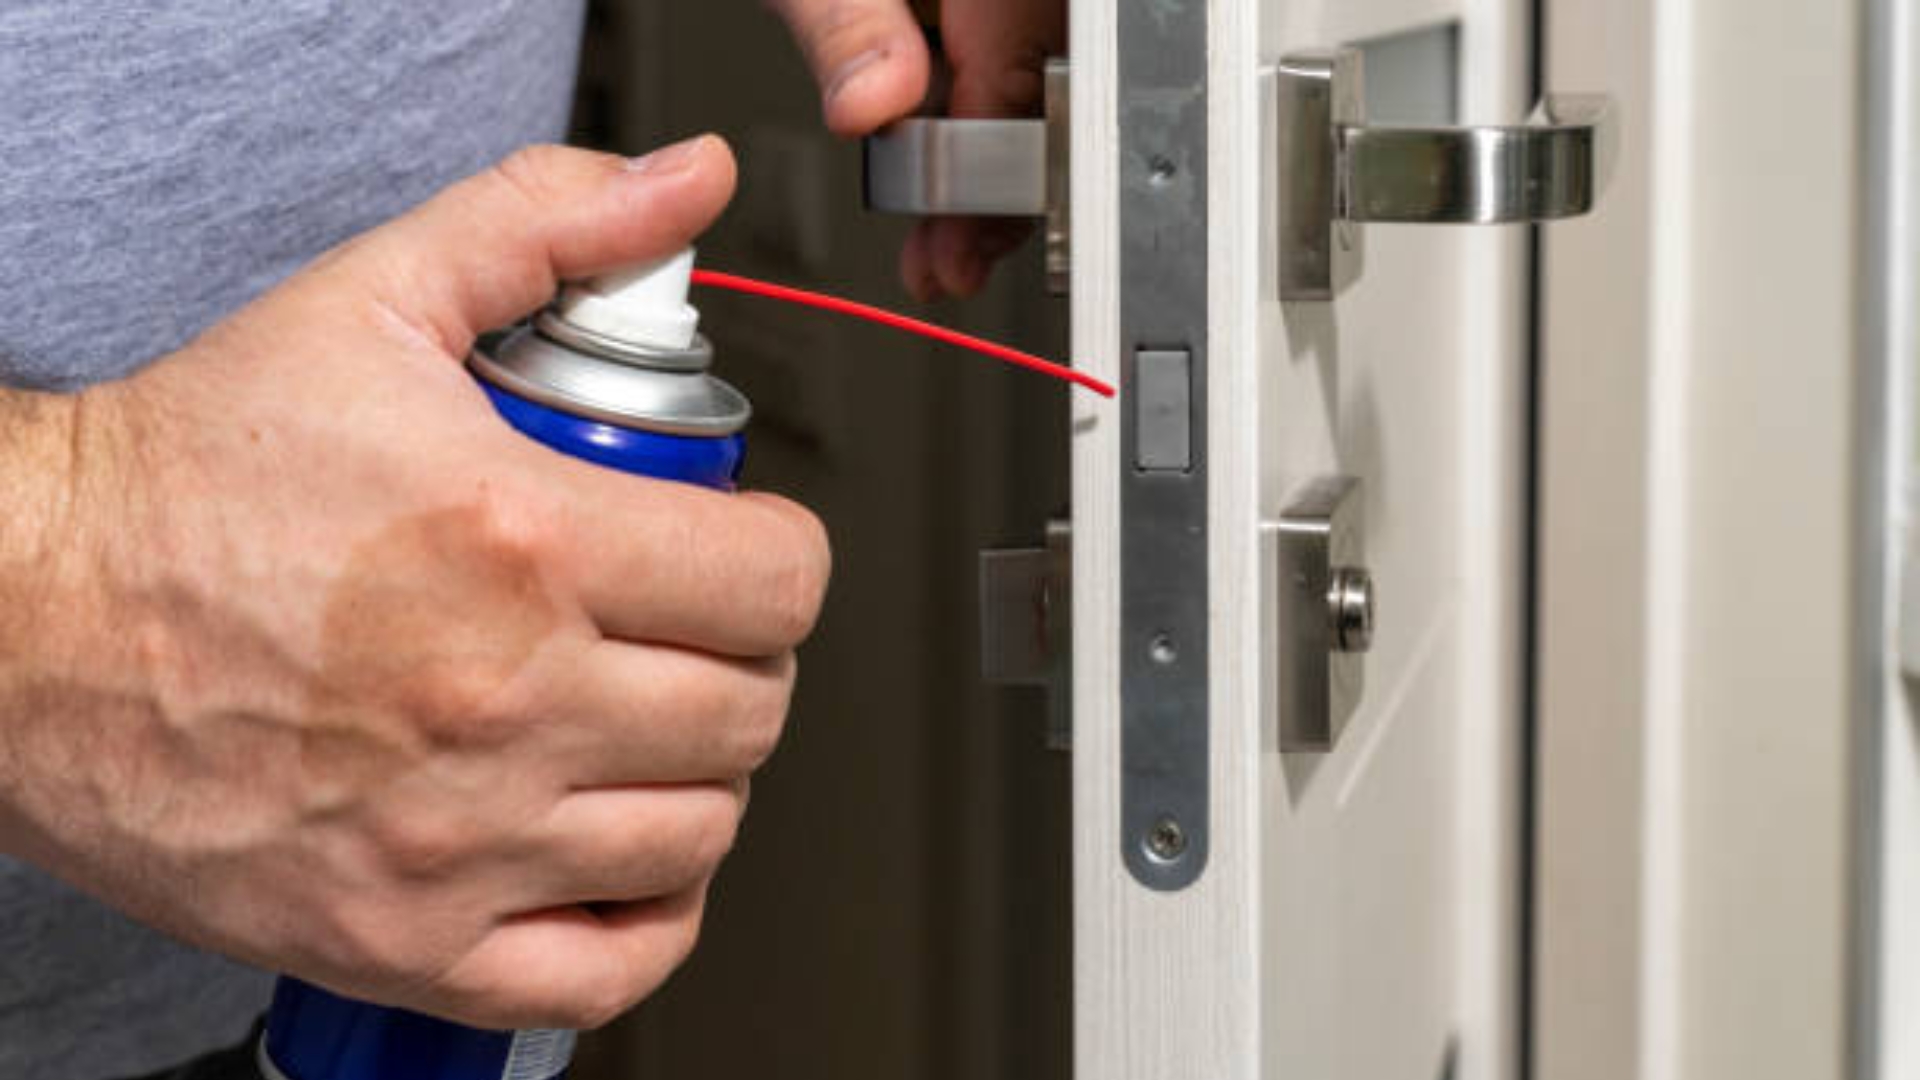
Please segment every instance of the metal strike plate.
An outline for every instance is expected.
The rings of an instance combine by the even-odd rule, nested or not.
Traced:
[[[953,119],[916,117],[900,121],[864,141],[864,190],[867,209],[880,212],[921,216],[986,216],[1043,218],[1049,292],[1066,295],[1070,266],[1070,70],[1065,60],[1053,59],[1045,67],[1045,119]]]
[[[1117,135],[1118,208],[1102,226],[1117,229],[1120,397],[1118,477],[1119,505],[1120,833],[1115,839],[1131,877],[1144,888],[1165,892],[1184,890],[1202,878],[1211,850],[1210,748],[1212,741],[1209,473],[1209,382],[1212,356],[1209,315],[1209,21],[1209,0],[1156,0],[1117,4],[1116,116],[1082,118]]]
[[[990,684],[1037,687],[1048,691],[1046,743],[1051,750],[1071,749],[1071,658],[1072,652],[1071,525],[1058,519],[1048,523],[1046,547],[981,551],[979,559],[982,675]]]
[[[1324,752],[1333,749],[1364,692],[1364,653],[1370,647],[1374,620],[1374,584],[1364,566],[1361,484],[1353,477],[1335,476],[1318,479],[1292,499],[1279,521],[1263,524],[1263,552],[1273,572],[1276,664],[1272,684],[1277,699],[1279,748],[1284,752]]]
[[[1289,53],[1274,70],[1269,93],[1273,94],[1278,180],[1279,287],[1281,300],[1330,300],[1359,275],[1363,246],[1360,223],[1441,224],[1492,224],[1542,222],[1590,213],[1610,179],[1617,139],[1613,104],[1605,95],[1577,94],[1547,96],[1527,125],[1435,128],[1366,124],[1362,53],[1350,48]]]

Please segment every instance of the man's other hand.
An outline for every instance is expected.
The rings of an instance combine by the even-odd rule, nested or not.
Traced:
[[[558,147],[527,150],[329,255],[140,376],[66,399],[8,395],[0,407],[24,422],[0,438],[0,477],[12,517],[0,517],[0,846],[184,939],[357,996],[488,1026],[598,1026],[653,990],[693,947],[708,883],[733,841],[751,773],[775,747],[795,674],[793,650],[814,622],[830,565],[821,525],[801,507],[768,495],[728,495],[615,473],[558,455],[508,429],[461,364],[478,334],[533,312],[562,281],[672,253],[709,224],[731,195],[735,165],[722,142],[703,137],[635,162]]]
[[[842,136],[863,136],[912,113],[929,93],[930,63],[926,41],[905,0],[771,0],[799,41],[820,86],[827,125]],[[948,0],[942,5],[941,42],[952,77],[948,112],[956,118],[987,118],[1035,115],[1044,102],[1044,65],[1047,57],[1064,55],[1066,40],[1065,0]],[[969,296],[981,289],[994,262],[1018,246],[1032,229],[1026,222],[987,218],[937,218],[919,222],[901,255],[901,275],[906,287],[923,302],[945,295]]]

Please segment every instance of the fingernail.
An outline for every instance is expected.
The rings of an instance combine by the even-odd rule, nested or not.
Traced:
[[[706,135],[699,135],[658,149],[641,157],[630,159],[627,163],[627,170],[632,173],[652,175],[666,175],[683,170],[695,160],[699,147],[706,140]]]
[[[862,72],[883,60],[890,54],[886,48],[877,48],[863,52],[840,66],[829,83],[823,96],[826,103],[831,104]]]

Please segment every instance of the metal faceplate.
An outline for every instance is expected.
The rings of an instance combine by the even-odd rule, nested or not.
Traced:
[[[1122,0],[1118,12],[1119,211],[1122,402],[1133,402],[1147,372],[1154,383],[1151,408],[1122,408],[1120,500],[1121,842],[1127,867],[1140,883],[1157,890],[1180,890],[1200,878],[1209,853],[1209,598],[1207,409],[1208,333],[1207,78],[1208,25],[1206,0]],[[1184,454],[1167,440],[1185,440]]]

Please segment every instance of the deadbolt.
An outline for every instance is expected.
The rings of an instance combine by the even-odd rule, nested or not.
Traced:
[[[1342,653],[1364,653],[1370,648],[1374,621],[1373,581],[1367,570],[1351,567],[1336,567],[1331,570],[1327,598],[1329,618],[1332,626],[1332,648]]]
[[[1375,584],[1365,567],[1361,483],[1351,476],[1326,476],[1307,485],[1289,503],[1279,519],[1263,526],[1263,554],[1273,585],[1268,598],[1273,614],[1270,692],[1278,718],[1278,747],[1284,752],[1323,752],[1332,750],[1364,691],[1364,654],[1371,646],[1375,615]]]

